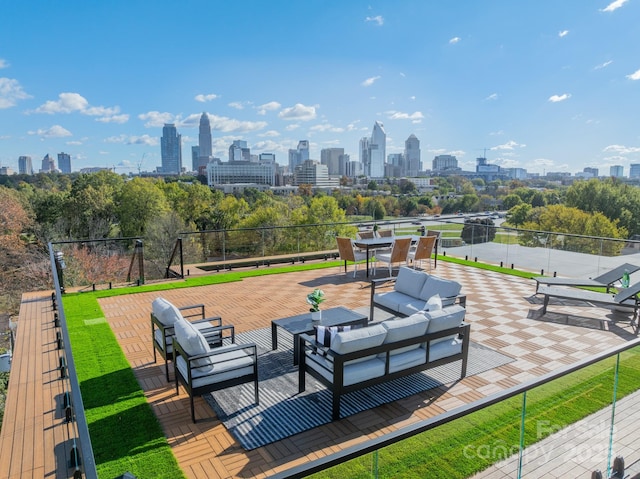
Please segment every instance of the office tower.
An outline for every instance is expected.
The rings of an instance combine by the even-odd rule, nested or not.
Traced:
[[[199,167],[199,145],[195,145],[191,147],[192,170],[193,171],[197,172]]]
[[[458,164],[456,156],[451,155],[439,155],[435,156],[432,162],[432,169],[435,173],[435,171],[442,171],[456,169],[458,168]]]
[[[46,154],[43,159],[40,172],[47,173],[48,173],[52,172],[56,170],[55,163],[55,161],[51,158],[49,154]]]
[[[328,169],[328,174],[331,176],[336,176],[341,175],[340,170],[340,157],[344,155],[344,148],[326,148],[321,150],[321,164],[326,165]]]
[[[384,178],[384,168],[386,156],[386,135],[383,124],[377,120],[374,124],[369,147],[369,158],[370,168],[369,175],[373,178]]]
[[[412,133],[405,142],[404,163],[405,172],[403,174],[410,177],[417,177],[422,168],[421,163],[420,140]]]
[[[387,156],[387,162],[385,166],[385,176],[390,177],[394,177],[398,178],[407,175],[406,170],[406,161],[405,157],[403,153],[392,153]]]
[[[614,165],[610,167],[610,176],[612,177],[616,177],[621,178],[624,176],[623,171],[623,166],[619,165]]]
[[[181,136],[177,131],[175,124],[165,124],[163,128],[163,134],[161,138],[161,160],[162,164],[161,168],[163,173],[172,174],[180,174],[182,169]]]
[[[339,175],[342,176],[347,176],[348,166],[347,166],[350,162],[350,155],[348,154],[341,154],[339,160]]]
[[[58,161],[58,167],[62,173],[69,174],[71,173],[71,162],[70,155],[63,152],[57,155]]]
[[[19,174],[33,175],[33,171],[32,160],[30,156],[20,156],[18,160],[19,165]]]
[[[200,119],[199,128],[199,157],[206,158],[207,164],[212,154],[212,138],[210,122],[207,114],[203,112]]]
[[[250,150],[247,145],[247,142],[243,140],[234,140],[232,144],[229,148],[229,162],[246,161],[250,161],[251,157]]]
[[[289,168],[290,172],[293,172],[296,166],[302,164],[304,161],[309,160],[309,144],[308,140],[300,140],[297,146],[297,150],[289,149]]]
[[[305,160],[304,162],[296,166],[294,173],[294,177],[293,184],[296,185],[308,184],[319,187],[336,186],[329,179],[328,169],[326,165],[322,165],[318,161],[312,160]]]
[[[258,162],[261,164],[275,164],[276,162],[276,157],[274,153],[260,153],[258,156]]]
[[[630,164],[630,169],[629,178],[640,178],[640,164]]]
[[[370,140],[367,136],[360,139],[359,146],[359,160],[362,165],[362,171],[364,175],[369,176],[370,172],[369,157],[369,148]]]
[[[589,167],[585,167],[583,170],[583,172],[589,175],[594,178],[597,178],[599,175],[599,169],[597,168]]]

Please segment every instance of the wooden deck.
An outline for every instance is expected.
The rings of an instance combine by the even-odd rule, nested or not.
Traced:
[[[534,298],[535,282],[439,261],[435,274],[461,282],[467,297],[467,321],[471,323],[473,340],[513,357],[517,361],[446,386],[366,411],[251,451],[243,450],[201,397],[196,402],[197,425],[191,424],[188,397],[184,391],[177,397],[172,384],[167,384],[162,363],[154,364],[149,331],[150,302],[160,294],[180,306],[204,302],[208,313],[222,316],[225,323],[234,324],[237,332],[268,327],[272,319],[306,312],[305,295],[313,288],[323,288],[327,298],[324,307],[342,306],[356,308],[368,305],[369,289],[361,270],[354,280],[351,268],[346,276],[341,268],[336,268],[256,277],[233,283],[113,297],[100,300],[101,307],[157,416],[180,465],[189,478],[266,477],[274,473],[379,436],[525,381],[609,348],[636,336],[626,321],[612,321],[605,317],[612,314],[609,310],[573,305],[556,307],[542,319],[535,314],[541,307],[541,299]],[[50,292],[24,294],[20,315],[15,353],[4,423],[0,436],[0,477],[70,477],[74,471],[67,467],[70,452],[69,435],[61,406],[62,386],[58,369],[59,353],[56,348]]]

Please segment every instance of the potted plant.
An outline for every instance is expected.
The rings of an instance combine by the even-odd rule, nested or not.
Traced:
[[[319,321],[321,318],[320,304],[325,300],[323,291],[319,289],[315,289],[315,290],[307,295],[306,302],[311,305],[310,311],[311,315],[313,321]]]

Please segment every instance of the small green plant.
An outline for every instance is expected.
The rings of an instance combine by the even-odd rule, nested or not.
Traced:
[[[310,312],[317,312],[320,310],[319,305],[325,300],[323,291],[319,289],[315,289],[313,292],[308,294],[306,299],[307,303],[311,305]]]

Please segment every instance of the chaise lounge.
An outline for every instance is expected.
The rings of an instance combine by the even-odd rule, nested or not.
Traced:
[[[542,276],[533,278],[536,282],[536,294],[538,293],[540,285],[553,286],[551,285],[562,286],[589,287],[606,287],[608,292],[613,286],[615,282],[621,280],[625,272],[631,274],[640,270],[640,266],[632,265],[634,264],[625,263],[593,278],[573,278],[551,277]]]

